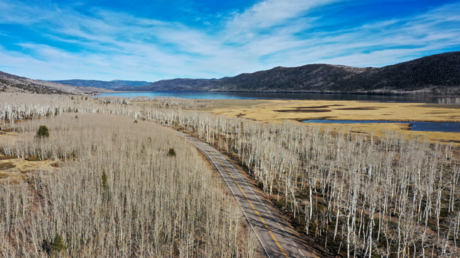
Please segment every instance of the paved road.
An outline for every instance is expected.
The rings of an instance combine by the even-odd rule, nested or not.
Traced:
[[[305,257],[300,251],[297,246],[278,222],[271,212],[267,208],[252,189],[251,187],[241,175],[223,155],[209,145],[193,137],[180,133],[185,137],[202,152],[208,157],[220,173],[237,200],[246,217],[259,239],[268,257],[272,258],[283,257],[281,258],[292,257]]]

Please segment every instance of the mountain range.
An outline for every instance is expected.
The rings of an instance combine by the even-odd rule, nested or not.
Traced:
[[[148,85],[152,83],[153,82],[139,81],[117,80],[108,81],[92,80],[86,80],[74,79],[72,80],[55,80],[50,82],[52,82],[70,85],[82,87],[91,87],[108,89],[112,89],[124,87],[136,87]]]
[[[63,84],[47,81],[35,80],[6,73],[0,71],[0,92],[8,92],[13,93],[17,92],[28,93],[51,94],[96,94],[101,93],[108,92],[108,90],[98,88],[88,87],[80,87]]]
[[[145,86],[137,87],[121,87],[114,90],[123,91],[227,91],[250,92],[315,92],[360,93],[413,93],[417,92],[428,93],[460,93],[460,52],[450,52],[425,57],[406,62],[379,68],[360,68],[347,66],[323,64],[312,64],[293,68],[277,67],[269,70],[252,73],[245,73],[232,77],[227,77],[219,79],[183,79],[161,80]]]
[[[311,64],[298,67],[276,67],[272,69],[253,73],[245,73],[232,77],[226,77],[219,79],[177,79],[163,80],[155,82],[118,80],[109,81],[87,80],[73,80],[45,81],[35,80],[6,73],[0,71],[0,91],[46,93],[96,94],[112,90],[119,91],[216,91],[239,92],[315,92],[344,93],[421,93],[460,94],[460,52],[448,52],[424,57],[410,61],[379,68],[370,67],[362,68],[338,65],[320,64]]]

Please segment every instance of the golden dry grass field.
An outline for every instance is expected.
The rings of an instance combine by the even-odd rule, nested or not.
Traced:
[[[242,117],[263,122],[273,122],[277,123],[285,121],[292,121],[299,124],[301,120],[313,119],[346,120],[374,120],[397,121],[420,121],[443,122],[460,122],[460,105],[448,105],[413,103],[400,103],[353,101],[328,101],[306,100],[213,100],[211,107],[199,110],[210,112],[217,115],[225,115],[231,117]],[[400,132],[408,136],[418,136],[425,137],[431,142],[439,141],[442,142],[452,142],[455,144],[460,144],[460,133],[430,132],[410,131],[407,124],[385,123],[377,123],[373,124],[320,124],[335,131],[342,130],[349,130],[356,133],[369,133],[374,132],[375,137],[383,135],[385,131],[391,130]]]
[[[28,159],[6,156],[0,154],[0,184],[6,183],[8,182],[13,184],[22,183],[27,176],[26,173],[33,171],[56,171],[59,166],[59,162],[52,160],[47,159],[42,161],[38,159]],[[20,139],[21,135],[15,132],[10,132],[0,131],[0,141],[3,139],[8,138],[12,140]]]

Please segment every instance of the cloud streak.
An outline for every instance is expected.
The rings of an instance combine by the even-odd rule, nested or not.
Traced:
[[[312,63],[328,63],[358,66],[382,66],[449,49],[460,47],[460,3],[442,6],[427,12],[396,19],[392,17],[369,23],[364,22],[348,28],[324,29],[323,16],[327,15],[328,6],[333,5],[339,1],[269,0],[260,2],[245,10],[238,12],[230,12],[218,18],[219,23],[208,28],[192,26],[182,21],[163,21],[153,18],[137,17],[128,13],[93,8],[83,14],[71,6],[65,8],[54,5],[24,7],[21,3],[0,0],[0,24],[17,25],[27,27],[47,39],[48,43],[36,42],[23,35],[18,42],[11,43],[15,48],[0,44],[0,70],[38,79],[65,79],[76,78],[109,80],[113,79],[156,80],[180,77],[193,78],[208,78],[228,76],[280,66],[296,66]],[[11,34],[0,30],[0,36]]]

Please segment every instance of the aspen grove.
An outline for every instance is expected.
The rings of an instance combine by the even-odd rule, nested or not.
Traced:
[[[135,101],[74,98],[67,96],[47,96],[36,102],[6,100],[0,108],[0,115],[3,125],[19,132],[29,133],[39,127],[37,122],[32,126],[28,123],[14,123],[18,120],[41,118],[33,121],[54,121],[53,117],[65,113],[92,113],[125,116],[145,123],[152,121],[195,136],[215,146],[228,155],[237,159],[250,176],[254,178],[265,192],[274,198],[274,204],[281,210],[292,216],[294,225],[305,234],[314,237],[333,253],[348,257],[441,257],[457,255],[460,218],[459,188],[460,166],[458,158],[458,148],[448,144],[430,144],[421,137],[411,139],[390,130],[381,139],[369,134],[359,134],[348,131],[332,132],[325,128],[292,122],[278,123],[262,123],[239,118],[213,115],[209,113],[188,110],[191,105],[177,101],[166,105],[167,99]],[[29,143],[2,143],[2,150],[6,155],[35,156],[42,158],[69,159],[73,152],[63,151],[64,155],[56,149],[70,147],[57,144],[38,148],[31,139]],[[16,200],[14,205],[4,198],[1,209],[15,215],[2,215],[2,234],[7,234],[16,224],[9,218],[24,219],[21,199],[25,194],[17,194],[9,199]],[[34,188],[57,187],[79,169],[75,168],[73,173],[69,172],[55,178],[35,176]],[[67,220],[59,217],[47,232],[49,239]],[[27,233],[21,233],[10,245],[29,237],[28,241],[38,235],[28,229]],[[94,164],[101,170],[105,151],[114,151],[108,149],[94,150],[102,155]],[[121,156],[140,155],[132,153],[130,148],[122,149]],[[65,197],[58,197],[55,205],[65,207]],[[247,249],[234,251],[232,255],[253,252]],[[124,242],[125,250],[141,250]],[[80,180],[96,180],[96,176],[87,171],[89,177]],[[117,201],[121,215],[123,206],[121,196]],[[81,152],[91,153],[90,142]],[[119,238],[112,237],[113,246],[119,245]],[[134,166],[142,168],[144,162],[137,161]],[[102,198],[96,185],[94,195]],[[118,140],[120,145],[126,144],[127,138]],[[223,184],[214,182],[216,188],[224,188]],[[51,209],[51,205],[41,208],[40,212]],[[142,144],[140,139],[135,150],[141,148]],[[114,177],[113,170],[108,172],[109,178]],[[85,153],[86,159],[97,159]],[[120,182],[118,187],[125,187],[126,182]],[[188,162],[182,169],[190,169]],[[169,146],[163,146],[165,154]],[[125,174],[126,181],[131,174]],[[173,241],[168,237],[163,241]],[[182,157],[179,150],[177,157]],[[41,232],[46,230],[32,229]]]
[[[213,173],[209,165],[192,146],[170,129],[152,123],[142,122],[135,124],[131,118],[101,114],[71,114],[67,113],[52,119],[40,119],[22,122],[17,127],[21,137],[1,138],[0,144],[3,153],[20,157],[37,157],[62,161],[59,172],[37,171],[30,173],[26,184],[15,184],[7,182],[0,186],[0,257],[54,257],[65,253],[54,253],[45,246],[57,235],[62,236],[67,255],[75,257],[254,257],[259,246],[257,238],[249,228],[233,197],[218,174]],[[46,124],[50,131],[50,137],[46,139],[36,139],[35,134],[40,124]],[[171,147],[177,154],[173,158],[167,155]]]

